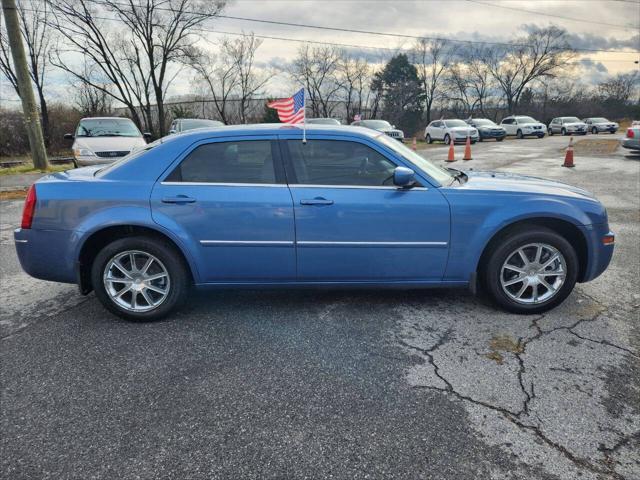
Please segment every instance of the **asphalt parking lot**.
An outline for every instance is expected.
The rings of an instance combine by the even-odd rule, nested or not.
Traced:
[[[567,137],[475,144],[472,162],[455,162],[452,167],[501,170],[557,179],[591,190],[606,205],[617,244],[611,267],[594,282],[579,285],[563,306],[540,316],[519,316],[505,313],[464,291],[342,291],[322,290],[224,291],[193,294],[187,307],[168,320],[151,324],[129,324],[105,312],[93,295],[81,297],[75,287],[34,280],[21,271],[15,255],[12,230],[19,221],[23,201],[0,201],[0,373],[2,382],[0,456],[2,478],[231,478],[640,479],[640,158],[619,149],[610,154],[578,143],[575,169],[561,168]],[[447,157],[446,146],[427,147],[422,154],[440,163]],[[601,135],[585,137],[581,142],[619,138]]]

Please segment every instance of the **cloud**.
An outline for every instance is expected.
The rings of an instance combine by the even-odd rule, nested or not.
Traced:
[[[604,73],[608,74],[608,69],[603,63],[594,61],[590,58],[584,58],[579,61],[583,69],[588,70],[593,70],[597,72]]]

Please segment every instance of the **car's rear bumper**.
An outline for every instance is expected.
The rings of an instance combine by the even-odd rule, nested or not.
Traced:
[[[609,230],[609,226],[606,224],[590,225],[581,227],[587,241],[588,249],[588,255],[587,264],[579,282],[586,282],[595,279],[605,271],[609,265],[613,255],[614,247],[614,243],[607,244],[603,243],[604,238],[608,236],[613,236],[613,233]]]
[[[24,271],[35,278],[52,281],[68,283],[76,283],[77,280],[71,248],[74,243],[72,242],[73,232],[60,230],[36,230],[19,228],[14,231],[14,238],[18,259]]]
[[[622,146],[627,149],[638,150],[640,150],[640,139],[636,139],[634,138],[632,139],[624,139],[622,143]]]

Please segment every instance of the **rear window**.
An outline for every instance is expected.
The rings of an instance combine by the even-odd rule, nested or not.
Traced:
[[[276,183],[273,148],[271,141],[263,140],[255,141],[219,142],[200,145],[191,152],[165,180],[175,182],[272,184]]]

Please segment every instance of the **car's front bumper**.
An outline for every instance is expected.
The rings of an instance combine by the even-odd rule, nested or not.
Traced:
[[[482,131],[479,136],[484,139],[494,139],[505,138],[506,136],[506,131],[498,132],[486,131]]]
[[[454,142],[458,143],[462,143],[466,142],[467,138],[467,136],[457,136],[457,134],[454,138]],[[469,136],[470,140],[475,143],[476,142],[479,140],[479,136],[477,135],[473,136]]]
[[[17,228],[14,232],[14,239],[18,258],[21,266],[26,273],[36,278],[45,280],[68,283],[73,283],[77,281],[72,250],[73,242],[73,232],[61,230],[38,230]]]
[[[632,138],[627,138],[622,141],[622,146],[627,149],[636,150],[640,150],[640,139]]]
[[[587,241],[588,258],[585,268],[579,280],[581,282],[586,282],[595,279],[605,271],[609,265],[613,255],[614,247],[614,243],[605,244],[603,241],[606,237],[615,235],[609,229],[609,225],[605,223],[604,224],[588,225],[580,227]]]
[[[618,127],[599,126],[596,126],[598,132],[603,132],[616,133],[618,129]]]
[[[524,137],[535,136],[541,138],[545,136],[545,131],[541,129],[540,130],[536,129],[534,130],[526,130],[522,131],[522,133]]]

